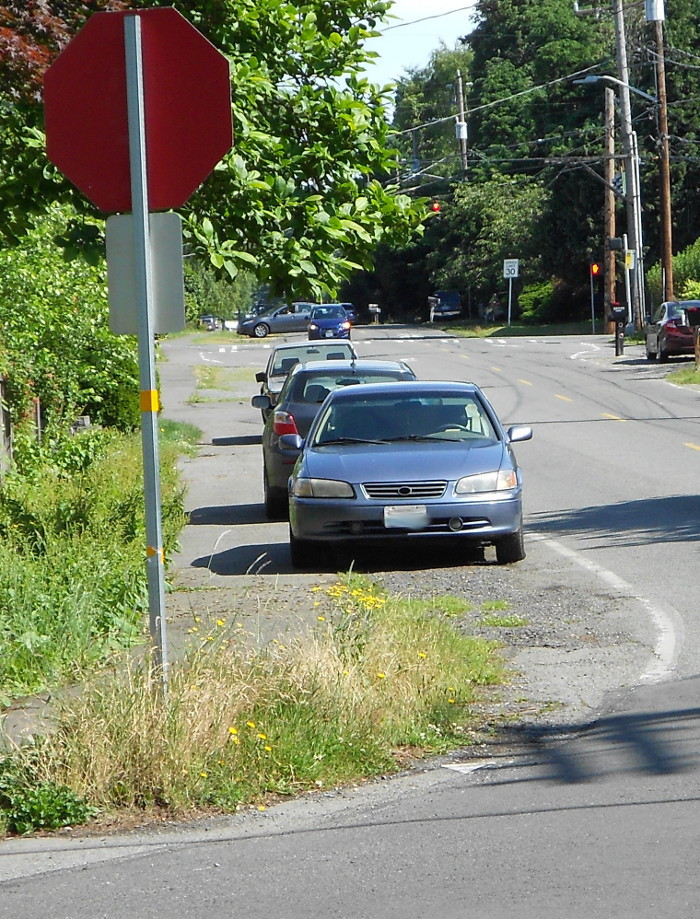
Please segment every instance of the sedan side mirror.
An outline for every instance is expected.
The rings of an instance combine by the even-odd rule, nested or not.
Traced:
[[[260,371],[255,374],[255,380],[260,383],[262,383],[266,382],[267,378],[267,373],[264,371]]]
[[[280,452],[284,455],[298,455],[304,447],[304,440],[299,434],[284,434],[279,437],[279,441],[278,441]]]
[[[531,426],[519,425],[515,425],[510,427],[509,427],[506,433],[509,443],[524,441],[531,439],[533,434]]]
[[[262,410],[269,410],[273,406],[269,395],[265,394],[259,394],[251,397],[251,404],[254,408]]]

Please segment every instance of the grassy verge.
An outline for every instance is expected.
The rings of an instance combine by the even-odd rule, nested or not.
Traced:
[[[63,811],[103,814],[229,812],[245,804],[263,807],[270,798],[355,781],[401,769],[407,752],[417,756],[467,745],[481,722],[479,712],[488,687],[505,680],[502,660],[494,643],[464,635],[452,626],[453,606],[405,600],[387,595],[367,580],[349,574],[327,592],[332,611],[320,616],[314,634],[286,646],[274,642],[263,650],[254,650],[239,629],[225,630],[222,619],[200,647],[173,665],[167,701],[145,670],[124,666],[85,685],[80,695],[64,701],[56,715],[56,729],[41,742],[14,752],[0,767],[0,816],[4,807],[7,831],[29,830],[25,799],[39,789],[57,801],[54,825],[60,825]],[[14,797],[2,791],[3,771]]]
[[[694,362],[692,364],[679,370],[674,371],[667,376],[667,380],[678,385],[700,385],[700,371]]]
[[[31,474],[8,473],[0,489],[0,706],[14,698],[52,686],[75,681],[78,676],[97,667],[116,650],[140,640],[146,604],[145,535],[140,436],[91,429],[70,439],[63,454],[38,463]],[[161,433],[163,531],[167,550],[172,550],[184,524],[181,490],[175,460],[194,436],[195,431],[168,423]]]

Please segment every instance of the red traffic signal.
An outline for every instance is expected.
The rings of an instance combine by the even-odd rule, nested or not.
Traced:
[[[596,263],[592,263],[590,267],[591,274],[593,277],[597,277],[600,274],[601,268],[600,264]]]

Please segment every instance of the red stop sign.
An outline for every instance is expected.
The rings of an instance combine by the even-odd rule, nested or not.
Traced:
[[[95,13],[46,72],[44,86],[46,145],[48,158],[103,212],[131,212],[131,193],[124,30],[124,16],[138,15],[141,20],[146,146],[149,210],[164,210],[181,206],[231,147],[233,141],[228,60],[173,7],[136,11]]]

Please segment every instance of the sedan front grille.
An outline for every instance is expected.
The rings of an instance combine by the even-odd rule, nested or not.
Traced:
[[[378,483],[377,482],[363,483],[362,487],[367,497],[376,500],[401,500],[412,501],[441,498],[444,494],[448,483],[443,480],[428,480],[430,481],[408,482]]]

